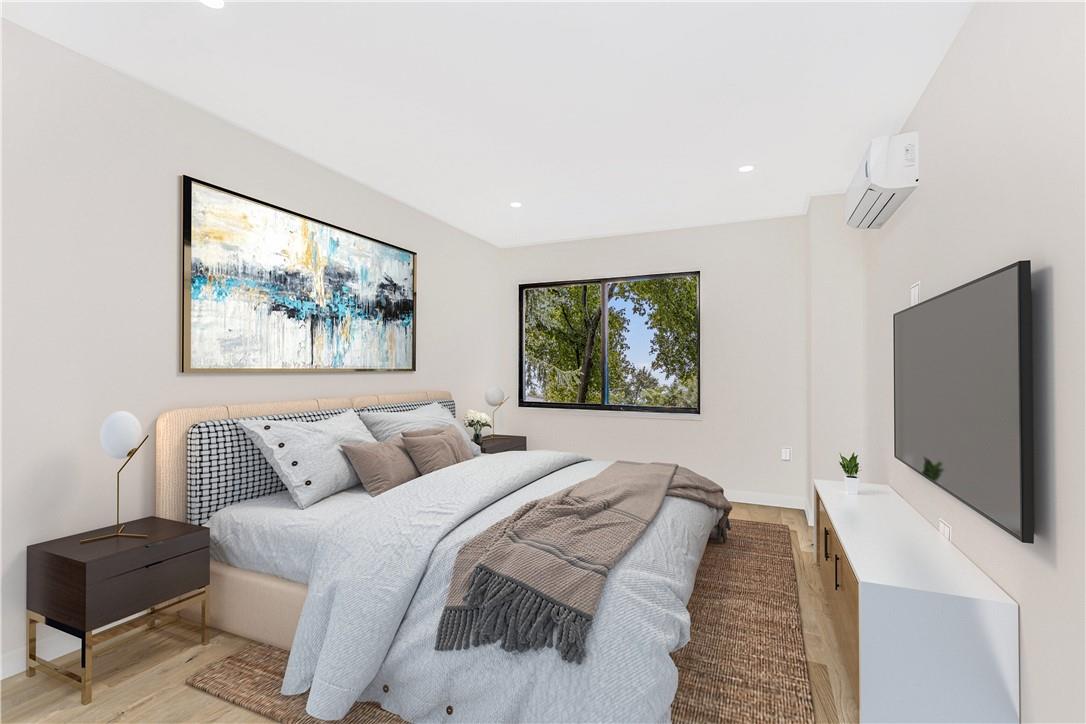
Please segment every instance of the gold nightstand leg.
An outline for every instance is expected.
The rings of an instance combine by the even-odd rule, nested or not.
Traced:
[[[27,612],[26,647],[26,666],[25,675],[32,678],[36,673],[36,629],[37,621],[29,611]]]
[[[207,617],[207,607],[208,603],[207,598],[208,595],[207,588],[205,588],[203,597],[201,601],[201,618],[202,640],[203,645],[208,645]]]
[[[101,630],[96,634],[89,631],[84,633],[81,643],[81,665],[78,673],[59,667],[54,662],[37,658],[36,641],[37,624],[48,624],[46,617],[27,609],[27,676],[34,676],[39,668],[49,674],[80,688],[82,704],[89,704],[92,700],[94,646],[106,646],[131,632],[150,624],[156,624],[156,619],[178,608],[194,605],[198,598],[201,604],[201,639],[203,644],[208,644],[207,615],[207,603],[208,587],[204,586],[173,602],[151,610],[142,616]]]
[[[81,703],[85,705],[91,703],[92,697],[92,679],[93,657],[93,634],[87,631],[84,635],[82,645],[83,652],[82,653],[83,663],[81,681],[82,696]]]

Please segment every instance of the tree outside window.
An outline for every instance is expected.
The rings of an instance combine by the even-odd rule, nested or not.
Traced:
[[[521,405],[532,406],[699,412],[699,272],[521,285]]]

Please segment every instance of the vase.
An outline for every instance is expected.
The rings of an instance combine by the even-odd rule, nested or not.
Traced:
[[[845,483],[845,490],[846,494],[853,495],[858,494],[859,490],[860,480],[858,477],[846,476]]]
[[[477,444],[480,444],[482,440],[481,430],[475,430],[473,437],[473,441]]]

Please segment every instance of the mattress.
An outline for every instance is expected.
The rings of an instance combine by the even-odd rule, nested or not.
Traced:
[[[373,499],[360,485],[329,497],[304,509],[299,509],[285,491],[232,504],[214,513],[206,525],[210,530],[210,552],[213,559],[238,568],[271,575],[307,585],[313,558],[321,532],[345,516],[363,516],[365,508]]]

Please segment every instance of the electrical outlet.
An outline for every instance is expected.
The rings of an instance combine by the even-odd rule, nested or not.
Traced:
[[[792,457],[792,447],[781,447],[780,457],[781,461],[791,461]]]
[[[910,286],[910,306],[914,306],[918,304],[920,300],[920,282],[918,281]]]
[[[941,518],[938,518],[938,529],[940,534],[949,541],[952,539],[952,527],[948,522]]]

